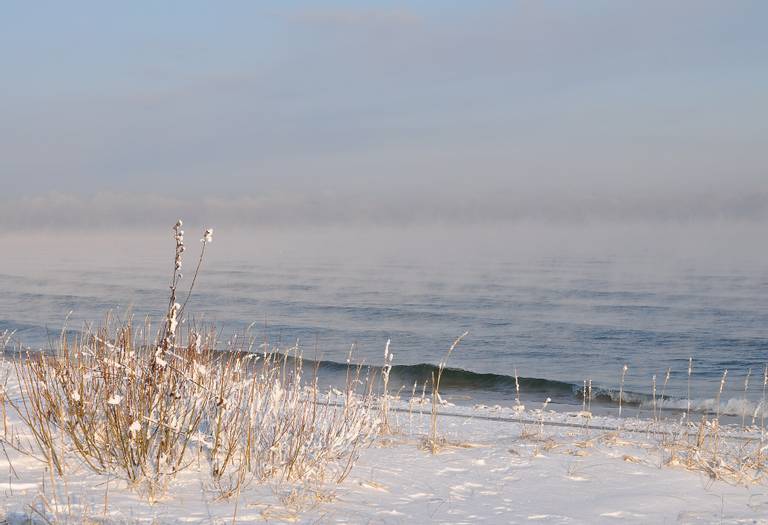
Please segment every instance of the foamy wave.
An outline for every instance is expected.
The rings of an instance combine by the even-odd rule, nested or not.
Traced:
[[[748,419],[754,419],[768,416],[768,411],[766,406],[762,401],[756,402],[741,398],[731,398],[726,400],[720,399],[719,412],[722,415],[739,416],[744,416]],[[694,398],[690,400],[690,407],[691,411],[704,413],[718,413],[718,405],[717,400],[713,398],[699,399]],[[657,400],[657,406],[663,409],[684,410],[688,409],[688,399],[664,399],[662,400]],[[642,404],[642,407],[651,408],[647,401]]]
[[[718,413],[718,402],[716,398],[693,398],[689,400],[685,398],[662,397],[656,396],[655,407],[664,410],[690,411],[698,413]],[[749,420],[768,416],[768,404],[761,401],[753,401],[738,397],[726,399],[720,399],[719,414],[731,416],[744,416]],[[650,410],[654,407],[653,395],[640,393],[623,391],[622,396],[622,404]],[[607,403],[618,404],[619,400],[619,392],[611,389],[602,389],[593,393],[593,398]],[[576,396],[581,396],[581,388],[576,392]]]

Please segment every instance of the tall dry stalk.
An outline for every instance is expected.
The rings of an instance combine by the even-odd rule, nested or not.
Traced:
[[[742,429],[746,428],[746,421],[747,405],[748,403],[747,398],[748,394],[749,384],[750,377],[752,373],[752,368],[750,367],[747,372],[744,382],[744,392],[742,410]]]
[[[688,363],[687,376],[687,396],[686,421],[690,421],[691,399],[691,380],[693,365],[692,357],[689,357]]]
[[[543,439],[544,435],[544,415],[547,407],[551,401],[551,397],[547,397],[544,402],[539,412],[539,439]]]
[[[618,416],[621,418],[622,413],[623,391],[625,379],[628,369],[628,365],[624,364],[621,375],[620,379],[619,402]]]
[[[765,435],[765,415],[768,408],[766,405],[766,392],[768,385],[768,363],[764,367],[763,382],[761,404],[761,436]]]
[[[669,382],[671,374],[671,366],[666,369],[664,380],[658,405],[659,407],[659,419],[662,419],[662,413],[664,406],[666,398],[666,392],[667,386]]]
[[[442,375],[448,360],[455,349],[460,343],[470,332],[466,331],[456,339],[450,347],[444,359],[439,363],[437,375],[433,373],[432,378],[432,405],[430,425],[430,434],[426,441],[426,446],[433,454],[437,452],[443,442],[438,437],[437,421],[438,417],[438,406],[441,402],[439,391]]]
[[[381,373],[383,388],[381,403],[381,432],[387,434],[392,432],[389,421],[389,393],[388,389],[389,385],[390,374],[392,367],[393,355],[390,351],[390,339],[388,339],[385,346],[384,357],[384,365],[382,366]]]
[[[720,411],[721,407],[720,404],[721,398],[726,382],[728,371],[729,370],[725,369],[722,376],[720,383],[716,400],[716,412],[715,421],[713,422],[714,432],[714,437],[713,456],[716,460],[718,452],[720,433]]]
[[[6,404],[7,390],[7,384],[8,378],[6,374],[0,382],[0,417],[2,418],[3,428],[3,437],[7,439],[9,426],[8,421]],[[3,370],[6,367],[2,367]]]

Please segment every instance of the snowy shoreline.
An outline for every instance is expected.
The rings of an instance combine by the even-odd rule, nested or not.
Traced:
[[[515,523],[768,523],[768,498],[763,477],[757,483],[715,479],[711,473],[686,467],[670,455],[666,440],[684,433],[695,439],[697,425],[644,419],[595,416],[588,413],[490,407],[441,406],[438,428],[446,443],[435,455],[424,449],[423,440],[429,431],[430,404],[410,400],[392,400],[392,433],[378,437],[371,446],[364,448],[347,478],[340,485],[304,486],[300,483],[250,483],[236,499],[220,500],[207,486],[206,471],[189,468],[170,484],[167,495],[152,505],[128,488],[126,481],[92,472],[80,465],[62,477],[51,476],[44,463],[15,451],[3,440],[4,455],[0,461],[0,523],[16,524],[29,523],[204,523]],[[766,440],[761,428],[731,425],[719,427],[721,441],[734,450]],[[13,375],[6,363],[8,395],[14,396]],[[17,429],[20,421],[9,413],[9,424]]]

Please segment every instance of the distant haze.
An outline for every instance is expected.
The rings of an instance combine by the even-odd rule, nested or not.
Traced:
[[[133,2],[129,4],[6,2],[0,20],[0,184],[0,224],[4,232],[146,230],[166,229],[176,216],[226,229],[378,228],[421,228],[445,234],[467,227],[498,233],[542,229],[566,239],[574,227],[657,232],[670,241],[711,243],[707,230],[748,247],[768,224],[768,46],[766,2],[626,2],[613,0],[580,2],[228,2]]]

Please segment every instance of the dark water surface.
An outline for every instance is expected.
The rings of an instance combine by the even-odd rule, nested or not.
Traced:
[[[667,367],[672,371],[665,393],[675,398],[668,405],[686,406],[688,358],[693,357],[692,396],[699,407],[716,396],[723,369],[729,369],[723,405],[739,413],[747,371],[752,368],[748,410],[753,411],[762,393],[764,365],[768,359],[768,268],[764,265],[716,265],[698,261],[661,265],[650,258],[533,257],[502,260],[403,262],[394,256],[382,261],[353,262],[341,257],[311,257],[259,263],[230,256],[205,265],[188,311],[229,334],[250,328],[258,340],[289,347],[297,341],[307,357],[345,364],[352,343],[356,344],[354,361],[381,365],[386,339],[391,339],[397,381],[407,386],[430,377],[431,368],[402,366],[440,363],[454,338],[466,330],[471,332],[450,359],[446,388],[475,402],[507,402],[514,398],[514,370],[519,374],[524,397],[567,402],[587,378],[592,380],[594,393],[606,401],[618,386],[622,366],[628,364],[625,389],[640,399],[651,394],[652,377],[655,373],[660,395]],[[84,252],[75,256],[45,260],[6,257],[0,265],[0,331],[14,331],[16,339],[33,348],[45,347],[57,335],[69,313],[68,327],[79,330],[86,321],[98,323],[109,309],[119,316],[160,317],[167,302],[168,261],[137,257],[106,265]]]

